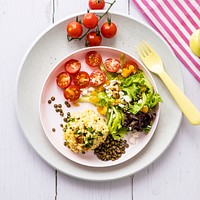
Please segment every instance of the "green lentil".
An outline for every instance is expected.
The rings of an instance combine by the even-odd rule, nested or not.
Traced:
[[[55,97],[53,95],[51,98],[52,101],[55,101]]]
[[[119,141],[112,139],[114,138],[110,135],[108,135],[108,136],[104,143],[103,143],[98,147],[94,150],[94,153],[100,160],[105,161],[110,161],[108,160],[114,161],[118,159],[126,152],[125,149],[129,147],[126,140],[124,140],[120,139]]]

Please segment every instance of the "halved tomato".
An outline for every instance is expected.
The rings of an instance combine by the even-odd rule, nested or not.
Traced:
[[[78,60],[72,59],[68,61],[67,61],[65,65],[65,69],[68,73],[73,74],[74,74],[80,71],[81,67],[81,64]]]
[[[76,101],[80,96],[80,90],[77,86],[73,85],[71,85],[65,89],[63,93],[66,100],[72,101]]]
[[[84,71],[81,71],[79,72],[74,76],[73,81],[74,79],[74,84],[80,88],[84,88],[88,86],[90,81],[90,78],[88,73]]]
[[[85,58],[85,62],[91,67],[99,67],[102,61],[102,56],[98,53],[95,51],[90,51],[86,54]]]
[[[132,61],[126,61],[124,65],[122,70],[121,75],[126,78],[132,74],[136,73],[138,69],[138,66],[136,62]]]
[[[108,58],[104,63],[104,65],[105,69],[109,72],[117,72],[120,68],[121,66],[120,61],[114,58]]]
[[[71,79],[69,73],[65,72],[61,72],[56,78],[57,85],[61,88],[65,88],[69,86],[71,82]]]
[[[97,86],[104,84],[106,80],[106,76],[105,73],[100,70],[97,70],[93,71],[90,75],[90,83],[91,85],[96,87]]]

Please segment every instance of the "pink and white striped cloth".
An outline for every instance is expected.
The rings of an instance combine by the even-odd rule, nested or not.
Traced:
[[[200,0],[132,0],[133,2],[153,26],[166,40],[169,44],[177,56],[198,81],[200,81],[200,59],[191,52],[189,45],[189,41],[192,33],[196,30],[200,28]]]

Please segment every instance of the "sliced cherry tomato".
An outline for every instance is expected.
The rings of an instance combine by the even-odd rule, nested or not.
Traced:
[[[89,8],[93,10],[96,9],[103,9],[105,5],[105,0],[89,0]]]
[[[61,88],[65,88],[69,86],[71,82],[71,79],[69,73],[65,72],[61,72],[56,78],[57,85]]]
[[[71,85],[65,89],[63,93],[66,100],[72,101],[76,101],[80,96],[80,90],[77,86],[73,85]]]
[[[96,87],[97,86],[104,84],[106,80],[106,76],[105,73],[100,70],[97,70],[93,71],[90,75],[90,83],[91,85]]]
[[[95,51],[90,51],[86,54],[85,58],[85,62],[91,67],[99,67],[102,61],[102,56],[98,53]]]
[[[83,18],[83,24],[86,28],[91,29],[95,28],[98,24],[98,18],[96,14],[92,13],[86,13]]]
[[[101,44],[102,40],[102,36],[99,34],[98,34],[94,31],[89,33],[88,33],[86,37],[86,45],[89,46],[99,46]]]
[[[84,71],[81,71],[79,72],[74,76],[73,81],[74,79],[74,84],[80,88],[84,88],[88,86],[90,81],[90,77],[88,73]]]
[[[77,22],[73,21],[75,22],[71,22],[67,25],[67,29],[66,27],[68,35],[73,38],[77,38],[81,36],[83,31],[83,29],[82,25],[78,22]]]
[[[114,58],[109,58],[104,62],[104,66],[107,71],[112,72],[117,72],[120,68],[121,66],[120,61]]]
[[[132,74],[132,73],[136,73],[138,69],[138,66],[136,62],[132,61],[126,61],[124,65],[123,66],[122,72],[121,75],[126,78]]]
[[[126,61],[123,67],[123,68],[127,68],[133,72],[134,74],[138,69],[138,64],[136,62],[132,61]]]
[[[74,74],[80,71],[81,67],[81,64],[78,60],[72,59],[68,61],[67,61],[65,65],[65,69],[68,73],[73,74]]]
[[[115,36],[117,32],[117,28],[115,24],[113,22],[109,21],[107,22],[105,22],[101,27],[101,32],[103,36],[107,38],[111,38]]]

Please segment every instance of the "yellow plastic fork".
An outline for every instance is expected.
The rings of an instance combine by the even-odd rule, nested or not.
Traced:
[[[200,125],[200,113],[197,109],[191,102],[178,87],[169,76],[164,69],[162,60],[161,59],[153,49],[144,41],[137,47],[137,51],[141,59],[145,65],[149,70],[150,71],[158,75],[164,83],[177,103],[184,114],[189,121],[192,125]]]

